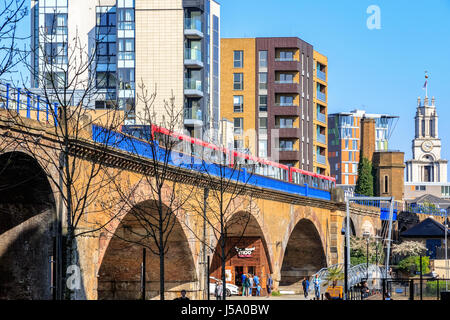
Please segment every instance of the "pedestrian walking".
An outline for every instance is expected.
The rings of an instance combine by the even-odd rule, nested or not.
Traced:
[[[307,278],[308,277],[304,277],[303,282],[302,280],[302,285],[305,299],[306,298],[308,298],[309,282]]]
[[[222,281],[218,280],[220,281],[216,282],[216,286],[215,291],[216,300],[221,300],[222,298],[223,292],[223,288]]]
[[[250,274],[249,275],[248,281],[249,279],[248,294],[250,296],[252,296],[253,289],[254,283],[253,276],[254,275]]]
[[[272,295],[271,294],[273,283],[273,282],[272,278],[270,274],[266,275],[268,276],[266,285],[267,289],[268,296]]]
[[[320,286],[321,280],[317,274],[316,274],[313,281],[315,293],[315,296],[316,300],[319,300],[320,296]]]
[[[245,273],[242,273],[242,296],[245,296],[247,293],[246,285],[247,283],[247,277]]]
[[[260,281],[258,276],[256,275],[254,275],[253,279],[254,285],[256,289],[256,295],[259,296],[260,296],[260,289],[261,291],[260,285]],[[259,286],[259,291],[258,289]]]

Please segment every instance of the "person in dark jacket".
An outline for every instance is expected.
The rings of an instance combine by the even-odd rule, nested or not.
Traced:
[[[268,296],[272,295],[271,294],[271,293],[273,286],[273,282],[272,278],[270,274],[268,274],[267,284],[266,282]]]
[[[302,280],[302,285],[305,299],[306,298],[308,298],[309,282],[307,278],[308,277],[304,277],[303,282]]]

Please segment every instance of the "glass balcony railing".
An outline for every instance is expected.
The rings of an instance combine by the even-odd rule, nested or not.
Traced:
[[[294,59],[294,57],[277,57],[276,56],[275,61],[298,61]]]
[[[195,90],[202,91],[202,81],[200,80],[191,79],[187,78],[188,79],[184,79],[184,89],[191,90]]]
[[[322,100],[320,101],[326,102],[326,94],[322,92],[318,91],[317,92],[317,99]]]
[[[326,73],[319,70],[317,70],[317,78],[319,78],[321,80],[326,81]]]
[[[317,133],[316,136],[317,141],[324,144],[326,143],[326,136],[319,133]]]
[[[326,115],[319,112],[317,112],[317,120],[323,123],[326,123]]]
[[[322,155],[318,154],[316,154],[316,161],[317,163],[325,165],[326,163],[326,157]]]
[[[188,30],[196,30],[202,32],[202,22],[200,19],[196,18],[185,18],[185,29]]]
[[[275,83],[278,84],[291,84],[295,83],[294,80],[276,80]]]
[[[193,107],[191,108],[185,108],[184,111],[184,119],[199,120],[201,121],[202,119],[202,110],[198,107]]]
[[[202,61],[202,54],[201,50],[197,49],[187,48],[185,48],[185,59],[188,60]]]
[[[276,101],[275,106],[295,106],[297,105],[293,103],[295,102],[277,102]]]

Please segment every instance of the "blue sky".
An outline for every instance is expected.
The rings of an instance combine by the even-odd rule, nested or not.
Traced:
[[[374,113],[387,113],[401,116],[390,141],[390,148],[405,151],[405,160],[411,159],[411,143],[414,133],[414,119],[417,97],[423,96],[424,70],[429,72],[428,92],[430,97],[435,96],[440,121],[439,134],[443,144],[442,157],[450,160],[450,132],[448,124],[450,120],[450,0],[415,1],[401,0],[337,0],[317,1],[295,0],[218,0],[221,4],[221,37],[249,37],[296,36],[312,44],[315,49],[329,57],[328,98],[329,113],[344,111],[359,108]],[[369,30],[366,25],[366,21],[369,16],[366,12],[369,5],[377,5],[381,11],[381,30]],[[21,34],[29,34],[29,16],[21,25]]]
[[[313,45],[315,49],[328,57],[328,99],[329,113],[351,110],[357,108],[364,109],[372,113],[386,113],[401,116],[390,141],[390,148],[405,151],[405,160],[412,158],[411,142],[414,137],[414,118],[416,109],[417,97],[426,95],[423,88],[425,70],[429,72],[428,95],[435,96],[440,125],[439,134],[443,144],[442,157],[450,160],[450,78],[450,0],[415,1],[397,0],[340,0],[316,1],[294,0],[223,0],[221,4],[221,37],[242,37],[297,36]],[[378,5],[381,11],[381,30],[369,30],[365,22],[369,16],[366,12],[369,5]]]

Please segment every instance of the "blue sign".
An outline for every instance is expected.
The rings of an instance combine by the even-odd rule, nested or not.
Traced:
[[[390,210],[390,208],[380,208],[380,219],[383,220],[389,220]],[[397,219],[397,209],[394,209],[393,212],[393,221],[396,221]]]

